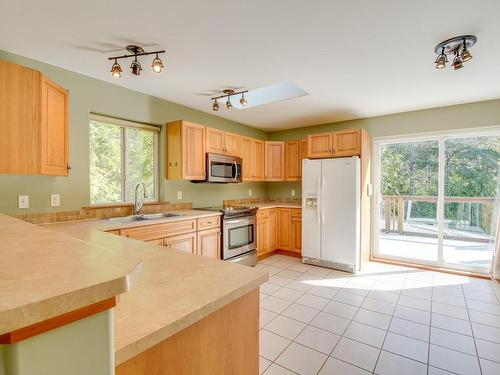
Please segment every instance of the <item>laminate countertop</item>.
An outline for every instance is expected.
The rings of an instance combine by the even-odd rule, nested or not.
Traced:
[[[45,227],[88,244],[119,253],[122,259],[134,259],[139,256],[142,261],[142,273],[129,291],[121,296],[115,310],[115,360],[118,365],[135,356],[246,294],[268,280],[268,273],[248,267],[170,249],[156,245],[103,232],[103,231],[133,226],[153,224],[219,215],[220,212],[190,210],[177,212],[183,215],[165,219],[136,222],[124,225],[108,220],[93,220],[52,224]]]

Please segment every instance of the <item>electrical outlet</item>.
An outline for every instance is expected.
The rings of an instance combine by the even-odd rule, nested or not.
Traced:
[[[18,208],[23,209],[29,208],[29,195],[18,195]]]
[[[291,196],[293,197],[297,196],[296,195],[295,189],[292,189],[291,192]]]
[[[252,196],[252,191],[250,188],[248,191],[248,196]]]
[[[177,198],[178,200],[182,200],[183,198],[183,193],[182,191],[178,191],[177,194]]]
[[[51,206],[54,207],[59,207],[60,205],[60,195],[58,194],[51,194],[50,200],[51,202]]]

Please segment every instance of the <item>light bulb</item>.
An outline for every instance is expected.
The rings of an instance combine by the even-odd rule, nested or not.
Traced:
[[[140,75],[142,70],[141,64],[137,61],[136,57],[131,64],[130,69],[131,67],[132,73],[132,74],[136,75]]]
[[[159,73],[163,71],[164,66],[161,60],[158,56],[158,53],[153,61],[151,66],[153,70],[155,73]]]
[[[228,98],[226,102],[226,108],[229,110],[233,108],[233,106],[230,100],[230,99],[229,95]]]
[[[213,102],[212,108],[214,111],[218,111],[219,109],[219,105],[217,99],[215,99],[214,104]]]
[[[244,93],[242,93],[242,96],[240,100],[240,104],[244,107],[247,105],[247,101],[244,96]]]
[[[115,62],[112,66],[111,73],[112,71],[112,76],[116,78],[120,78],[122,70],[120,65],[118,64],[116,59],[115,58]]]

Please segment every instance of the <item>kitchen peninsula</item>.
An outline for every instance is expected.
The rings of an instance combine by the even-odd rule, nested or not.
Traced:
[[[3,262],[0,271],[7,276],[1,286],[0,305],[0,350],[13,373],[21,368],[24,374],[39,374],[41,369],[52,374],[111,374],[116,369],[117,374],[178,374],[181,368],[188,373],[224,373],[255,374],[258,368],[258,286],[268,279],[267,273],[217,260],[191,254],[103,232],[116,228],[117,224],[109,220],[92,220],[63,223],[41,227],[0,215],[0,234],[2,258],[9,259],[9,263]],[[90,321],[97,317],[92,314],[58,324],[15,342],[15,333],[27,327],[39,326],[72,312],[109,299],[116,301],[116,307],[109,305],[99,313],[104,314],[101,321]],[[63,357],[72,354],[65,346],[70,346],[79,329],[95,332],[95,336],[87,342],[108,342],[94,358],[90,347],[75,371],[75,361]],[[196,219],[205,217],[211,213],[196,211],[186,211],[181,219]],[[37,342],[52,349],[41,358],[31,356],[36,352]],[[178,221],[180,217],[171,217],[161,222]],[[97,369],[95,362],[104,364]],[[53,345],[56,338],[60,345]],[[50,347],[45,340],[52,340]]]

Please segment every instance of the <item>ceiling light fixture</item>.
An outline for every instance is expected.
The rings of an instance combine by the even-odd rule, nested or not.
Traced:
[[[448,61],[448,55],[454,56],[452,67],[456,70],[461,69],[464,63],[472,59],[472,55],[470,52],[470,48],[474,46],[477,41],[477,37],[472,35],[464,35],[451,38],[438,44],[435,48],[435,53],[439,55],[435,61],[436,69],[443,69]]]
[[[116,58],[115,61],[111,68],[112,76],[116,78],[120,78],[121,76],[122,69],[120,65],[118,63]]]
[[[221,95],[214,97],[210,98],[213,102],[212,108],[215,112],[219,110],[219,105],[217,101],[218,99],[227,98],[226,104],[226,108],[230,111],[233,107],[233,103],[232,105],[231,98],[232,96],[241,95],[241,99],[239,101],[242,107],[245,107],[248,103],[244,96],[244,94],[248,92],[248,90],[241,91],[237,92],[235,90],[231,89],[224,89]]]
[[[125,59],[133,57],[134,59],[131,64],[130,67],[132,74],[136,75],[140,75],[142,70],[143,70],[141,65],[137,58],[139,56],[145,56],[155,54],[156,56],[153,61],[151,65],[152,70],[156,73],[159,73],[163,71],[164,67],[162,60],[161,60],[158,55],[166,52],[163,50],[149,52],[146,52],[142,47],[134,45],[128,45],[126,48],[130,54],[121,56],[109,57],[108,60],[115,60],[111,70],[113,77],[120,79],[122,70],[120,66],[117,61],[119,59]]]

